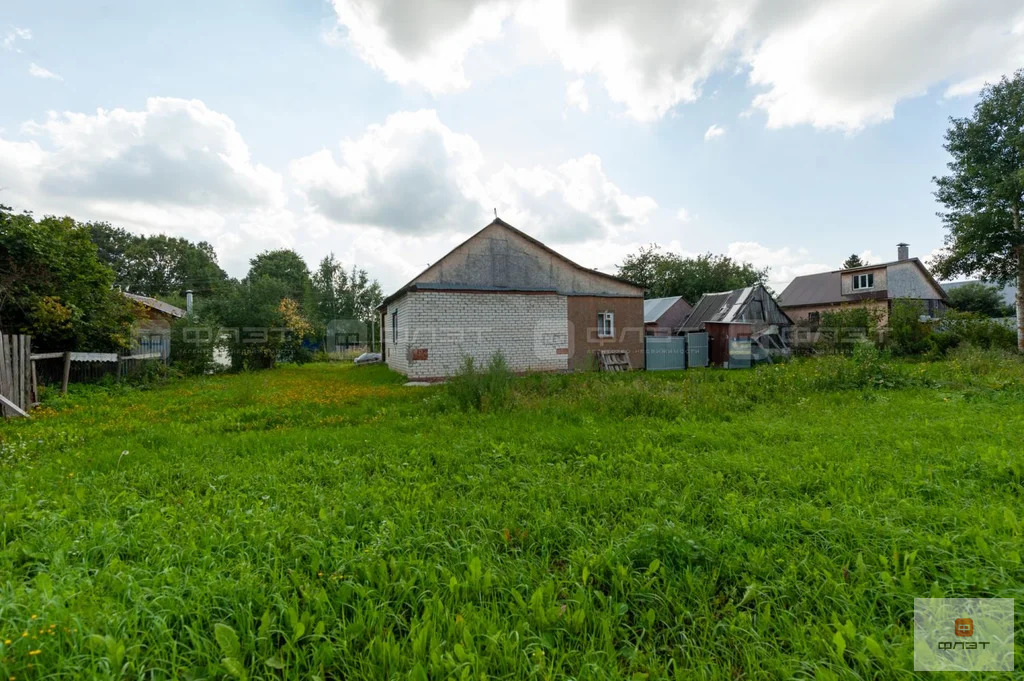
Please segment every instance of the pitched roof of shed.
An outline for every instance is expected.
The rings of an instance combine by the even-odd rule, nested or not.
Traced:
[[[764,323],[785,325],[793,323],[761,284],[750,287],[728,291],[704,294],[682,326],[680,330],[700,330],[707,322],[720,323]]]
[[[644,324],[656,322],[676,303],[683,297],[676,296],[674,297],[669,297],[649,299],[644,299]]]
[[[186,311],[178,307],[151,297],[125,292],[121,292],[125,296],[136,302],[174,317],[180,318],[186,316]]]

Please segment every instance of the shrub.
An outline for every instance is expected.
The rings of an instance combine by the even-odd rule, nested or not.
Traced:
[[[998,321],[977,313],[949,311],[935,332],[931,335],[930,340],[933,351],[938,354],[944,354],[950,350],[965,344],[981,349],[1014,350],[1017,344],[1016,333],[1012,328]]]
[[[213,367],[214,340],[208,330],[212,325],[207,323],[194,313],[172,321],[170,332],[170,363],[174,369],[184,375],[200,375],[211,371]],[[201,328],[204,332],[197,332]]]
[[[931,346],[929,340],[932,330],[929,323],[920,321],[922,309],[919,301],[899,299],[893,301],[889,317],[886,344],[895,356],[905,356],[921,354],[929,350]]]
[[[503,355],[499,352],[492,356],[485,370],[479,370],[473,358],[466,355],[458,372],[450,378],[446,385],[449,397],[460,409],[483,411],[503,406],[508,403],[512,374]]]
[[[878,315],[874,311],[860,307],[852,307],[823,313],[818,328],[821,334],[816,346],[819,351],[832,352],[851,353],[857,345],[867,342],[874,342],[877,336],[878,322]]]

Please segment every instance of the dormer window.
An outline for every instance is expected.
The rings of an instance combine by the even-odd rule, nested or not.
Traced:
[[[874,287],[874,277],[873,273],[869,273],[865,274],[857,274],[853,276],[853,290],[857,291],[858,290],[870,289]]]

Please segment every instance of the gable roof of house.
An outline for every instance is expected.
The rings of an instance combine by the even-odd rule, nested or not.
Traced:
[[[642,289],[643,287],[629,280],[594,269],[585,268],[531,236],[507,223],[496,216],[492,221],[449,251],[443,256],[419,273],[411,280],[383,300],[377,309],[384,309],[388,304],[407,292],[416,288],[434,288],[451,289],[460,287],[452,285],[442,285],[427,283],[418,283],[419,279],[438,266],[444,260],[492,226],[498,226],[513,233],[572,267],[587,273]],[[486,289],[497,291],[511,291],[512,289],[495,286]],[[481,290],[480,286],[473,286],[471,290]],[[531,289],[548,291],[552,289]],[[517,286],[516,290],[526,290]]]
[[[764,286],[760,285],[728,291],[704,294],[680,329],[686,331],[702,330],[705,323],[764,323],[782,325],[792,325],[792,321],[781,308]]]
[[[136,302],[176,318],[180,318],[186,316],[186,311],[178,307],[151,297],[134,294],[126,292],[122,292],[124,296]]]
[[[842,274],[861,272],[880,269],[907,262],[915,264],[944,300],[945,292],[943,288],[918,258],[909,258],[905,260],[899,260],[847,269],[843,269],[796,277],[778,297],[779,304],[785,307],[793,307],[809,305],[823,305],[863,300],[888,298],[888,290],[882,290],[842,294]]]
[[[644,299],[644,323],[652,323],[656,322],[674,305],[683,298],[680,296],[669,297],[649,299]]]

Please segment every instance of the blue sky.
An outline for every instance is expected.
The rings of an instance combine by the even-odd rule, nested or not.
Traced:
[[[897,241],[909,241],[914,255],[925,257],[941,246],[943,235],[930,179],[945,170],[942,137],[949,117],[969,114],[982,84],[1024,63],[1024,10],[1018,3],[909,0],[897,6],[875,0],[770,3],[763,0],[609,2],[457,0],[337,0],[141,3],[9,2],[0,9],[0,91],[10,94],[0,112],[0,201],[20,209],[108,221],[139,232],[164,232],[212,242],[229,273],[243,276],[249,258],[265,248],[295,247],[312,265],[329,251],[367,269],[391,290],[491,219],[491,210],[585,265],[610,270],[626,254],[651,241],[681,253],[720,252],[772,267],[771,281],[780,288],[797,274],[835,267],[851,252],[875,261],[893,259]]]

